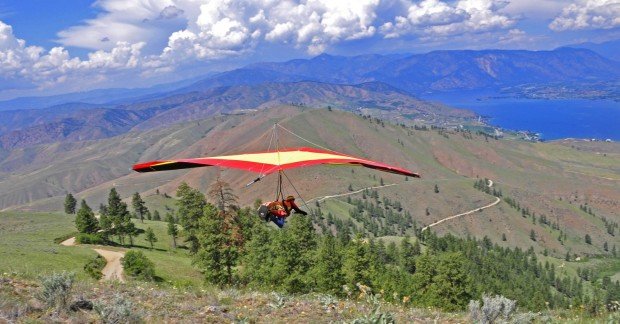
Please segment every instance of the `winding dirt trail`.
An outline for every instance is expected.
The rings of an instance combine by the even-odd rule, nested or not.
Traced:
[[[102,270],[103,276],[101,280],[104,281],[116,280],[121,282],[125,282],[123,275],[123,269],[121,263],[121,259],[125,256],[124,252],[120,252],[102,249],[93,249],[98,253],[105,258],[107,262],[106,266]]]
[[[115,251],[99,248],[94,248],[92,249],[102,256],[107,262],[105,266],[102,270],[103,277],[102,277],[101,281],[107,281],[114,280],[122,282],[125,282],[121,260],[125,254],[124,252]],[[75,237],[72,237],[60,243],[60,245],[67,246],[75,246],[76,244]]]
[[[331,195],[316,197],[309,200],[306,203],[317,200],[319,202],[332,198],[341,197],[356,194],[362,192],[366,190],[376,189],[394,186],[399,185],[399,183],[391,183],[393,184],[381,185],[383,186],[368,187],[354,191],[340,194]]]
[[[481,207],[462,213],[455,215],[442,219],[423,228],[422,227],[422,231],[423,231],[432,227],[440,224],[446,221],[471,214],[475,212],[484,210],[484,209],[492,207],[498,204],[501,200],[500,198],[496,197],[496,201],[492,203],[485,206]]]
[[[481,211],[488,208],[492,207],[498,204],[501,200],[499,197],[495,197],[496,199],[494,202],[489,204],[482,207],[476,208],[469,211],[444,218],[425,227],[421,229],[423,231],[447,221],[464,216],[469,215],[475,212]],[[494,183],[492,180],[488,179],[488,181],[487,185],[490,189],[492,187]]]

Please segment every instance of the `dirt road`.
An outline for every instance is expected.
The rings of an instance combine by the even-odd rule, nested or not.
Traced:
[[[446,221],[471,214],[478,211],[482,211],[483,210],[494,206],[498,204],[501,200],[500,198],[496,197],[495,196],[496,200],[494,202],[484,206],[478,208],[472,209],[472,210],[445,218],[431,224],[421,229],[423,231],[432,227],[440,224]],[[491,188],[494,184],[492,180],[488,179],[487,187]]]
[[[121,282],[125,282],[123,275],[123,270],[121,260],[124,256],[124,252],[113,251],[101,248],[94,248],[92,249],[103,257],[104,257],[107,262],[105,266],[102,271],[103,274],[102,281],[117,280]],[[75,246],[76,244],[75,237],[72,237],[60,243],[60,245],[67,246]]]
[[[121,260],[124,256],[124,252],[120,252],[102,249],[93,249],[98,253],[105,258],[107,262],[106,266],[102,269],[103,276],[102,281],[117,280],[121,282],[125,282],[123,275],[123,269],[121,264]]]
[[[483,209],[489,208],[496,205],[497,204],[502,200],[496,196],[496,201],[490,204],[462,213],[455,215],[442,219],[423,228],[422,227],[422,231],[426,230],[427,229],[440,224],[446,221],[471,214],[475,212],[485,210]]]

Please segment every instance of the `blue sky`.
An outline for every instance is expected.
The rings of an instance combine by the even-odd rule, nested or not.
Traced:
[[[302,0],[211,0],[207,1],[191,0],[0,0],[0,98],[79,91],[105,87],[138,87],[192,77],[208,72],[225,70],[256,61],[277,61],[314,56],[323,53],[350,55],[370,53],[417,53],[440,49],[484,49],[489,48],[542,50],[582,42],[600,42],[620,38],[620,0]]]

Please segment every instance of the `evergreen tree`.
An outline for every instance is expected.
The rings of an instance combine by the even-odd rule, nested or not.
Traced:
[[[308,292],[312,284],[310,280],[309,271],[313,265],[314,255],[317,244],[316,234],[310,218],[295,215],[290,218],[286,227],[277,234],[273,242],[275,255],[273,270],[274,278],[282,278],[280,284],[287,292],[294,293]]]
[[[199,245],[197,252],[194,257],[194,263],[199,266],[204,275],[207,282],[221,286],[232,284],[233,272],[237,259],[239,251],[237,245],[234,241],[233,228],[229,226],[228,222],[233,216],[223,211],[219,211],[212,204],[206,204],[204,208],[204,216],[198,220],[198,227],[196,231],[196,238]]]
[[[233,192],[229,184],[225,182],[218,178],[211,186],[208,195],[212,200],[216,202],[216,205],[220,211],[226,211],[232,207],[236,207],[237,202],[238,198]]]
[[[161,217],[159,212],[158,210],[154,210],[153,213],[153,217],[152,217],[154,221],[161,221]]]
[[[367,244],[363,241],[362,236],[358,234],[355,239],[350,241],[345,253],[345,257],[343,266],[343,270],[347,284],[351,287],[355,287],[358,283],[370,286],[370,258]]]
[[[416,264],[415,259],[420,254],[420,250],[419,243],[416,241],[418,245],[416,250],[413,244],[411,244],[409,236],[405,236],[401,241],[400,250],[400,264],[406,271],[410,273],[414,273]]]
[[[108,198],[108,203],[106,211],[106,215],[111,223],[111,229],[117,236],[120,244],[124,245],[124,241],[125,235],[130,234],[128,233],[135,230],[131,221],[130,213],[127,208],[127,204],[121,201],[120,196],[114,187],[110,191]],[[128,226],[129,222],[132,224]]]
[[[138,237],[139,231],[131,219],[128,214],[127,214],[123,220],[121,227],[124,234],[124,235],[128,235],[130,247],[134,245],[134,237]]]
[[[586,234],[585,237],[585,243],[588,244],[592,244],[592,242],[591,238],[589,234]]]
[[[132,197],[132,205],[135,213],[140,220],[142,222],[143,222],[145,217],[148,210],[146,206],[145,207],[145,203],[138,192],[135,192],[133,196]]]
[[[154,232],[151,227],[148,227],[145,233],[145,240],[149,242],[151,247],[152,250],[154,248],[153,244],[158,241],[157,237],[156,237]]]
[[[92,210],[87,204],[85,200],[82,200],[80,208],[77,213],[75,221],[76,226],[77,230],[81,233],[96,233],[98,229],[98,222]]]
[[[173,215],[169,212],[166,217],[166,222],[168,223],[167,228],[167,234],[171,236],[172,240],[172,246],[175,250],[176,248],[176,239],[178,236],[178,231]]]
[[[316,262],[313,271],[313,277],[315,278],[316,284],[318,290],[332,294],[338,294],[341,290],[341,288],[344,283],[342,269],[342,257],[337,245],[337,242],[334,237],[330,235],[326,235],[321,241],[317,254]]]
[[[530,232],[530,238],[532,241],[536,241],[536,234],[534,230],[532,229]]]
[[[106,240],[112,229],[112,223],[110,219],[107,214],[107,208],[104,204],[100,204],[99,213],[99,226],[103,232],[103,236],[104,234]]]
[[[66,214],[75,214],[76,210],[77,201],[74,196],[70,193],[69,192],[66,196],[64,204],[64,209]]]
[[[437,255],[433,255],[427,254],[418,258],[416,265],[416,272],[413,276],[413,290],[415,293],[414,303],[423,306],[429,306],[440,307],[446,310],[454,311],[464,309],[467,304],[474,296],[474,289],[471,278],[468,273],[467,266],[467,261],[461,253],[444,253]]]
[[[200,219],[203,217],[206,204],[205,196],[202,193],[195,189],[190,187],[187,183],[184,182],[178,187],[176,195],[179,198],[177,202],[178,210],[177,210],[179,221],[184,230],[184,234],[186,242],[190,243],[190,253],[193,254],[197,252],[199,244],[196,234],[199,224]]]
[[[435,184],[434,188],[434,192],[437,193],[439,193],[440,192],[437,184]]]
[[[275,254],[278,248],[272,243],[276,234],[280,234],[279,231],[274,231],[264,226],[256,226],[253,230],[252,238],[245,246],[246,252],[243,258],[243,264],[241,276],[250,286],[259,288],[266,286],[272,286],[278,283],[280,279],[275,277],[272,270],[274,266]]]

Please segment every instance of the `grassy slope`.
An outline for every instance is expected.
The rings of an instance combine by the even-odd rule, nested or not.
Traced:
[[[66,270],[75,272],[82,278],[87,278],[82,268],[87,261],[95,257],[97,253],[87,247],[80,246],[76,247],[64,247],[55,243],[53,239],[75,231],[73,217],[58,213],[25,213],[9,212],[0,214],[0,273],[15,273],[27,278],[35,278],[42,274]]]
[[[40,275],[53,272],[68,271],[75,272],[82,280],[87,278],[83,269],[84,264],[98,254],[91,249],[96,246],[83,245],[67,247],[55,243],[54,239],[76,231],[73,223],[74,217],[58,213],[40,213],[6,212],[0,214],[0,273],[13,273],[26,278],[35,278]],[[136,221],[137,227],[143,229],[151,226],[159,240],[155,245],[155,249],[150,250],[150,246],[142,234],[135,239],[136,249],[142,250],[156,265],[156,274],[165,281],[177,286],[193,285],[200,286],[202,281],[200,273],[193,267],[185,249],[179,248],[175,250],[171,249],[169,237],[166,233],[167,224],[163,222],[147,221],[143,223]],[[120,247],[108,247],[114,250],[128,250]]]

